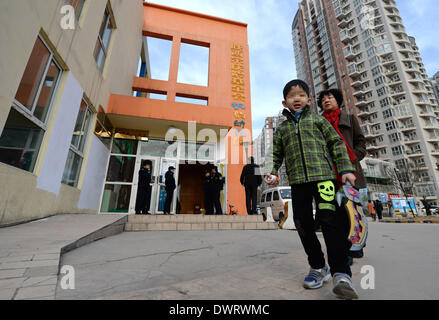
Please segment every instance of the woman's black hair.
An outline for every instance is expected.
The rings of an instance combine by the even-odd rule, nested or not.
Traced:
[[[331,89],[323,91],[319,94],[318,103],[319,108],[323,110],[322,102],[324,97],[330,94],[332,94],[336,100],[338,104],[339,108],[341,108],[343,104],[343,96],[342,92],[338,89]]]

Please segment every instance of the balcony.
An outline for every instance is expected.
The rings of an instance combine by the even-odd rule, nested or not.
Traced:
[[[377,108],[369,109],[371,108],[363,108],[359,111],[358,116],[361,117],[367,117],[376,112]]]
[[[349,46],[345,48],[344,51],[345,58],[350,61],[352,61],[356,56],[356,55],[353,50],[352,46]]]
[[[370,145],[366,145],[366,148],[368,152],[372,152],[377,151],[384,148],[386,146],[380,146],[376,144],[368,144]]]
[[[367,105],[367,101],[364,99],[358,99],[357,103],[356,104],[357,107],[359,108],[363,107]]]
[[[406,137],[404,138],[404,142],[406,145],[417,144],[415,143],[420,143],[420,139],[417,137]]]
[[[404,125],[400,127],[400,131],[405,132],[412,131],[416,130],[416,125],[414,124],[410,124],[412,125]]]
[[[350,77],[358,77],[360,75],[360,71],[356,63],[352,63],[348,65],[348,73]]]
[[[426,118],[435,118],[436,116],[433,110],[422,109],[420,113],[420,116]]]
[[[339,28],[343,29],[344,28],[348,25],[348,21],[346,15],[344,17],[340,18],[337,17],[339,21],[338,24]]]
[[[341,7],[335,10],[335,14],[336,18],[340,20],[346,17],[347,14]]]
[[[405,95],[405,91],[402,89],[400,90],[391,90],[390,93],[392,97],[396,97],[398,96]]]
[[[342,30],[340,33],[340,39],[345,45],[349,44],[352,40],[352,34],[346,31],[347,30]]]
[[[409,158],[413,158],[422,157],[424,156],[424,153],[420,150],[415,150],[417,151],[412,150],[408,150],[406,153],[406,154]]]
[[[358,98],[359,97],[364,96],[366,93],[367,92],[363,90],[365,89],[360,89],[356,90],[353,94],[354,96]]]

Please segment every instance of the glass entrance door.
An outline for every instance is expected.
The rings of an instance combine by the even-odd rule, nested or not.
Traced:
[[[179,171],[178,160],[172,159],[161,158],[160,163],[159,181],[158,185],[159,191],[156,197],[156,202],[157,204],[155,208],[157,213],[164,213],[164,207],[166,198],[165,181],[165,175],[169,168],[169,167],[173,166],[175,169],[174,177],[175,179],[177,188],[174,190],[173,199],[171,205],[171,213],[175,215],[176,209],[176,202],[178,190],[178,184],[179,186],[178,179]]]
[[[143,162],[148,160],[152,162],[151,168],[151,172],[153,183],[151,183],[152,188],[151,195],[150,212],[154,214],[156,213],[156,202],[157,204],[156,197],[157,191],[159,188],[158,181],[160,158],[156,157],[138,157],[136,161],[133,180],[133,185],[130,202],[130,207],[129,214],[135,214],[135,208],[137,197],[138,184],[139,176],[138,174],[140,169]]]

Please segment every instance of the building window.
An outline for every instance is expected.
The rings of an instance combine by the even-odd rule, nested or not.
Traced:
[[[68,3],[74,8],[75,12],[75,16],[78,21],[80,17],[86,0],[68,0]]]
[[[82,100],[76,122],[72,138],[67,160],[62,179],[62,183],[75,187],[77,186],[80,172],[84,156],[84,150],[88,135],[93,113],[87,103],[83,100]]]
[[[108,53],[109,45],[114,28],[115,30],[114,18],[110,12],[109,5],[107,5],[103,19],[100,29],[96,45],[94,52],[94,57],[97,63],[99,70],[102,72],[104,68],[105,62],[107,58]]]
[[[111,140],[113,129],[113,125],[112,125],[103,108],[100,105],[99,111],[97,115],[96,124],[94,133],[109,150],[111,146]]]
[[[39,36],[35,43],[16,94],[13,104],[4,127],[3,132],[0,138],[0,161],[7,164],[30,172],[34,171],[35,166],[47,126],[52,104],[62,72],[51,52]]]

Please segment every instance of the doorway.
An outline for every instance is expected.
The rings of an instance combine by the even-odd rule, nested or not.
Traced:
[[[212,164],[203,165],[198,163],[196,164],[189,164],[186,162],[179,164],[179,182],[180,186],[179,191],[179,198],[181,209],[180,214],[194,214],[195,208],[197,205],[201,208],[205,208],[204,199],[204,189],[203,184],[206,170],[211,170],[215,166]]]

